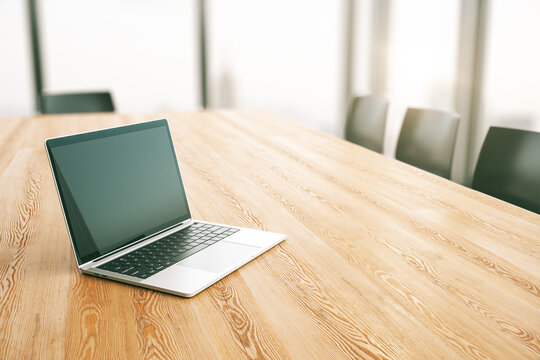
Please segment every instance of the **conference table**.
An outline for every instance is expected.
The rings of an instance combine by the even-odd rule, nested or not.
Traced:
[[[264,111],[218,110],[192,113],[163,113],[128,115],[110,113],[54,115],[0,119],[0,359],[241,359],[245,358],[300,359],[540,359],[540,216],[340,139],[318,132]],[[188,299],[80,274],[75,261],[43,143],[46,138],[161,118],[168,118],[192,215],[196,219],[287,234],[288,239],[192,298]]]

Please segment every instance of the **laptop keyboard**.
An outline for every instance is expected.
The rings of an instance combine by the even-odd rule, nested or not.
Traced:
[[[199,251],[237,232],[239,229],[216,225],[196,222],[188,227],[127,254],[99,266],[98,268],[105,270],[138,278],[145,279]]]

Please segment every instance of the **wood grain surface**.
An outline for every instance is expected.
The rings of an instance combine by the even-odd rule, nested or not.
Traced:
[[[0,119],[0,359],[343,359],[540,359],[540,216],[354,145],[259,111],[210,111],[206,112],[135,115],[102,114],[45,116]],[[198,219],[284,233],[287,240],[193,298],[186,299],[79,274],[42,142],[47,138],[154,119],[168,118],[193,216]]]

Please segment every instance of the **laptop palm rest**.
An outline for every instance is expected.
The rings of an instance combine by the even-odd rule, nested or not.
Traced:
[[[209,247],[198,253],[193,255],[178,263],[178,265],[216,273],[221,273],[241,261],[251,259],[259,250],[259,248],[252,246],[224,241],[221,242]]]
[[[172,266],[141,282],[149,287],[168,292],[172,292],[184,296],[192,296],[210,284],[221,278],[250,260],[260,252],[260,248],[253,246],[229,242],[225,241],[221,241],[183,260],[174,266]]]

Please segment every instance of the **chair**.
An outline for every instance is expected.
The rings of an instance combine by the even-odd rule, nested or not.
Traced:
[[[346,121],[345,139],[377,152],[383,153],[384,137],[388,104],[388,100],[383,97],[368,95],[369,96],[355,97],[352,102]]]
[[[78,93],[56,94],[45,94],[41,96],[41,110],[43,114],[75,113],[94,112],[111,112],[115,111],[112,98],[110,92],[94,92],[92,93]]]
[[[534,212],[540,214],[540,133],[522,130],[498,127],[491,127],[487,134],[478,159],[473,179],[472,188]]]
[[[402,126],[396,150],[396,159],[443,177],[450,179],[455,143],[460,116],[456,113],[424,109],[408,108]]]

